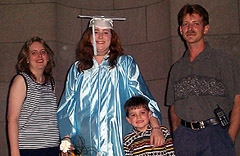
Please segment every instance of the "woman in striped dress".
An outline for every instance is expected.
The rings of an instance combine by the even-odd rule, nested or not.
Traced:
[[[54,80],[52,76],[52,71],[55,64],[53,58],[54,53],[49,47],[44,40],[38,37],[34,37],[27,41],[26,41],[21,50],[18,57],[18,61],[16,67],[18,74],[14,78],[12,82],[9,94],[8,107],[8,131],[10,147],[11,156],[57,156],[59,152],[58,148],[59,142],[59,134],[56,117],[57,103],[57,99],[55,93]]]

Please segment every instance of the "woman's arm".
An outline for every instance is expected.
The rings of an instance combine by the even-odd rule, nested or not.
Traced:
[[[7,117],[8,123],[8,137],[9,139],[11,156],[20,156],[18,142],[18,121],[20,113],[21,108],[25,97],[26,95],[26,87],[25,82],[23,77],[19,75],[17,75],[14,79],[14,80],[10,89],[9,95],[8,106],[8,113]]]

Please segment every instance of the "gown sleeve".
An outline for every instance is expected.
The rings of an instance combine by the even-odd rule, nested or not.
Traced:
[[[152,116],[157,118],[161,126],[162,122],[161,121],[161,113],[157,103],[153,98],[143,78],[141,74],[138,66],[134,60],[130,55],[127,63],[128,68],[127,72],[128,71],[127,75],[128,81],[128,85],[130,97],[132,96],[139,95],[140,95],[146,98],[149,102],[149,107],[152,112]]]
[[[61,139],[67,135],[71,135],[75,130],[74,126],[75,122],[74,115],[75,111],[74,110],[76,103],[74,99],[76,87],[74,86],[78,85],[76,83],[77,77],[79,73],[77,69],[77,61],[76,63],[72,65],[68,73],[65,85],[65,88],[60,101],[57,113],[58,124],[59,128],[60,134]]]

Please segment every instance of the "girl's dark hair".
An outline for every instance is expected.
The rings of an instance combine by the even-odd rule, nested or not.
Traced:
[[[54,57],[54,53],[44,40],[39,37],[32,37],[31,39],[26,41],[20,51],[18,57],[18,61],[16,65],[16,68],[17,72],[24,72],[31,76],[32,78],[36,80],[36,79],[35,75],[31,72],[28,61],[27,61],[29,57],[30,53],[29,49],[31,45],[35,42],[38,42],[42,44],[44,48],[47,53],[48,57],[48,62],[44,70],[44,72],[45,80],[48,81],[52,79],[52,74],[54,66],[55,68],[55,63],[53,57]]]
[[[93,61],[92,59],[94,54],[93,47],[91,42],[92,30],[91,28],[87,28],[83,35],[81,41],[80,39],[79,47],[77,53],[77,58],[79,62],[78,68],[79,72],[82,72],[84,70],[90,69],[93,65]],[[111,30],[111,41],[109,49],[110,49],[109,56],[109,64],[111,68],[114,68],[117,62],[117,58],[122,55],[123,55],[123,50],[121,46],[120,40],[118,36],[114,30]]]

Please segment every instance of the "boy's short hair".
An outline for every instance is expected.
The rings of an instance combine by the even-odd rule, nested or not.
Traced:
[[[127,118],[129,115],[129,109],[135,109],[139,107],[141,107],[146,108],[149,112],[150,110],[148,106],[148,100],[142,96],[140,95],[138,95],[136,96],[131,97],[129,100],[127,100],[124,106],[124,108]]]

